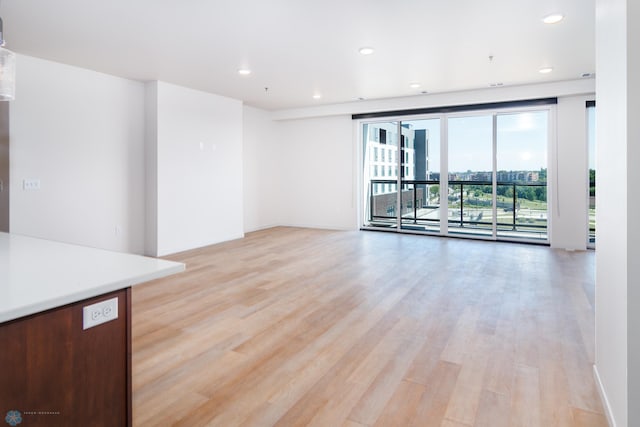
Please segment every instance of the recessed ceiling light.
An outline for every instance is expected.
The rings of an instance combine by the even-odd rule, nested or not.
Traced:
[[[413,89],[416,89],[421,87],[421,84],[416,82],[414,82],[409,84],[409,87]]]
[[[246,76],[251,74],[251,70],[246,68],[242,68],[237,70],[240,75]]]
[[[543,74],[547,74],[552,72],[553,70],[553,68],[551,67],[544,67],[539,69],[539,73]]]
[[[321,99],[322,97],[322,95],[320,94],[315,94],[311,97],[314,99]]]
[[[556,14],[551,14],[544,17],[542,20],[545,24],[554,24],[559,22],[563,20],[564,19],[564,15],[555,13]]]
[[[375,51],[373,48],[369,47],[363,47],[359,49],[359,53],[362,55],[370,55],[374,53]]]

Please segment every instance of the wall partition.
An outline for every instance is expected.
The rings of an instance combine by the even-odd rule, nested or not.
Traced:
[[[354,117],[360,120],[362,156],[362,228],[402,232],[411,232],[502,240],[548,242],[549,215],[547,173],[550,135],[549,118],[555,99],[534,101],[529,104],[490,105],[494,109],[462,107],[459,112],[454,108],[445,108],[440,111],[426,111],[422,114],[396,115],[390,120],[377,117],[379,113]]]

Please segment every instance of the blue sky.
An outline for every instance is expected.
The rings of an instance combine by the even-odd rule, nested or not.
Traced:
[[[498,170],[537,170],[547,166],[547,128],[548,120],[546,110],[497,115]],[[492,115],[478,116],[452,117],[448,118],[449,157],[449,172],[482,171],[492,171]],[[410,123],[416,129],[428,129],[430,144],[430,170],[439,172],[440,146],[440,123],[438,119],[406,121],[402,123]]]

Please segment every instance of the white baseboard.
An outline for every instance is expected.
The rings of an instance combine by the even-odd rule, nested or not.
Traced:
[[[268,225],[261,225],[256,227],[246,228],[244,231],[245,234],[264,230],[281,226],[280,224],[270,224]]]
[[[359,228],[345,227],[340,227],[328,226],[313,224],[296,224],[290,223],[286,224],[282,223],[280,224],[275,224],[263,226],[256,228],[244,229],[245,233],[250,233],[278,227],[302,228],[322,230],[333,231],[357,231]]]
[[[603,404],[606,417],[610,427],[617,427],[611,408],[610,404],[605,391],[598,372],[597,366],[594,363],[593,368],[594,377],[599,394]]]
[[[282,222],[278,223],[274,223],[249,227],[244,228],[244,233],[249,233],[277,227],[283,227],[304,228],[337,231],[354,231],[359,230],[359,226],[354,222],[351,224],[346,224],[332,225],[312,223],[300,222]]]
[[[355,225],[348,225],[350,226],[342,225],[331,225],[321,224],[299,223],[291,223],[289,224],[282,224],[282,226],[294,227],[299,228],[306,228],[323,230],[334,231],[357,231],[358,227]]]

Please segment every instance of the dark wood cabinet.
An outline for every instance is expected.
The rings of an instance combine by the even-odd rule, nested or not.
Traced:
[[[1,324],[0,329],[0,413],[3,423],[8,411],[18,410],[23,418],[20,427],[39,426],[109,426],[119,427],[131,425],[131,338],[130,312],[131,294],[128,288]],[[83,306],[118,296],[118,318],[83,331]]]

